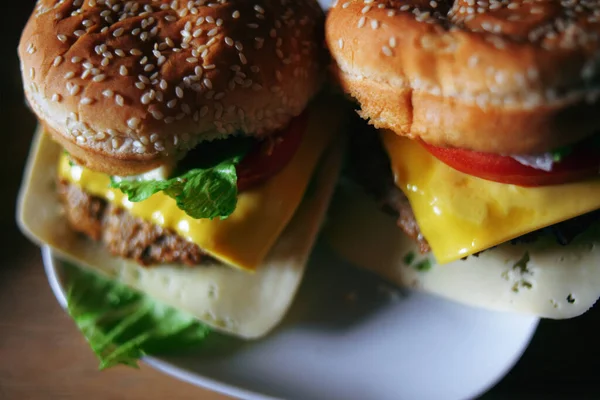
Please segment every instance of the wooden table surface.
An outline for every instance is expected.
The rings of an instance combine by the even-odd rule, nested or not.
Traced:
[[[24,105],[18,73],[18,63],[15,50],[20,31],[33,5],[33,0],[13,2],[10,16],[3,22],[5,57],[1,63],[0,112],[3,124],[0,163],[0,192],[0,237],[3,251],[0,263],[0,399],[152,399],[157,398],[180,399],[225,399],[226,397],[180,382],[144,366],[139,370],[119,368],[103,372],[97,371],[97,361],[73,323],[59,307],[49,288],[44,274],[39,250],[20,234],[15,223],[15,199],[35,122]],[[542,321],[532,343],[522,359],[507,377],[483,398],[488,399],[523,398],[600,398],[600,343],[599,336],[600,306],[581,317],[568,321]]]

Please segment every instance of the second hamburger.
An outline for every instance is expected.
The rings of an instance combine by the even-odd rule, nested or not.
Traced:
[[[493,2],[482,4],[456,2],[338,1],[331,10],[326,21],[326,39],[334,59],[333,71],[343,89],[359,103],[359,114],[375,128],[359,128],[353,135],[351,173],[396,217],[400,229],[416,240],[419,253],[434,255],[420,267],[436,265],[447,273],[480,263],[482,269],[497,271],[499,282],[505,274],[507,292],[481,302],[505,309],[519,308],[509,292],[542,293],[540,286],[558,285],[521,308],[539,314],[558,317],[572,316],[587,310],[599,295],[585,275],[595,282],[599,280],[597,237],[571,241],[597,226],[600,194],[599,98],[597,52],[599,27],[588,10],[576,10],[558,1],[542,5]],[[508,258],[503,250],[508,242],[520,243],[518,258]],[[561,277],[555,270],[573,277],[573,284],[559,289]],[[470,294],[452,294],[438,286],[432,291],[465,300]],[[544,244],[548,236],[556,237],[565,248]],[[351,238],[347,238],[344,253],[357,246]],[[365,226],[346,227],[338,231],[365,230]],[[403,262],[398,258],[389,265],[390,270]],[[542,256],[551,254],[554,260],[541,262]],[[376,257],[359,256],[368,264]],[[578,260],[565,261],[572,252]],[[397,243],[408,252],[408,245]]]

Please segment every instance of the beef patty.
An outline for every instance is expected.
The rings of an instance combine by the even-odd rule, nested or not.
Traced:
[[[389,157],[384,148],[376,129],[368,125],[357,117],[352,123],[348,139],[349,149],[347,161],[345,168],[345,175],[360,185],[378,204],[382,210],[396,218],[398,226],[410,237],[418,243],[421,253],[426,253],[430,251],[426,238],[422,235],[407,197],[395,184]],[[600,221],[600,210],[598,210],[527,234],[512,240],[512,244],[533,242],[543,235],[553,235],[559,244],[567,245],[577,236],[586,230],[595,222]]]
[[[167,263],[184,264],[190,266],[195,266],[207,261],[209,257],[195,244],[179,236],[173,231],[145,221],[130,214],[124,209],[114,206],[103,199],[87,194],[77,186],[61,180],[58,184],[58,194],[63,204],[68,222],[74,230],[85,235],[93,240],[102,242],[113,255],[135,260],[140,264],[146,266]]]

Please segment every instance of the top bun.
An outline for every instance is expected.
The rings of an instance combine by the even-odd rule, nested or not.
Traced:
[[[26,96],[32,108],[51,134],[79,161],[93,169],[117,175],[135,174],[150,169],[171,159],[179,158],[199,142],[240,132],[250,135],[263,136],[285,126],[291,118],[300,114],[322,83],[322,71],[325,60],[322,42],[323,12],[315,0],[195,0],[145,0],[122,2],[111,0],[40,0],[22,35],[19,52]]]
[[[534,1],[458,0],[454,2],[438,0],[425,1],[338,0],[330,11],[326,24],[326,39],[336,64],[333,69],[343,88],[359,101],[362,107],[361,115],[377,127],[390,129],[399,134],[421,139],[434,145],[505,154],[522,154],[543,152],[581,140],[600,130],[600,23],[600,8],[594,3],[563,1]]]

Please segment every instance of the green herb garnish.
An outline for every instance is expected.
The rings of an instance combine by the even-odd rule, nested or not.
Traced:
[[[522,274],[529,273],[527,266],[530,260],[530,257],[529,252],[525,252],[523,256],[513,265],[513,269],[518,269],[521,273]]]
[[[432,264],[430,260],[428,259],[424,259],[415,264],[414,267],[417,271],[424,272],[428,271],[432,268]]]
[[[411,265],[415,258],[415,253],[413,252],[409,252],[404,256],[403,261],[405,265]]]

